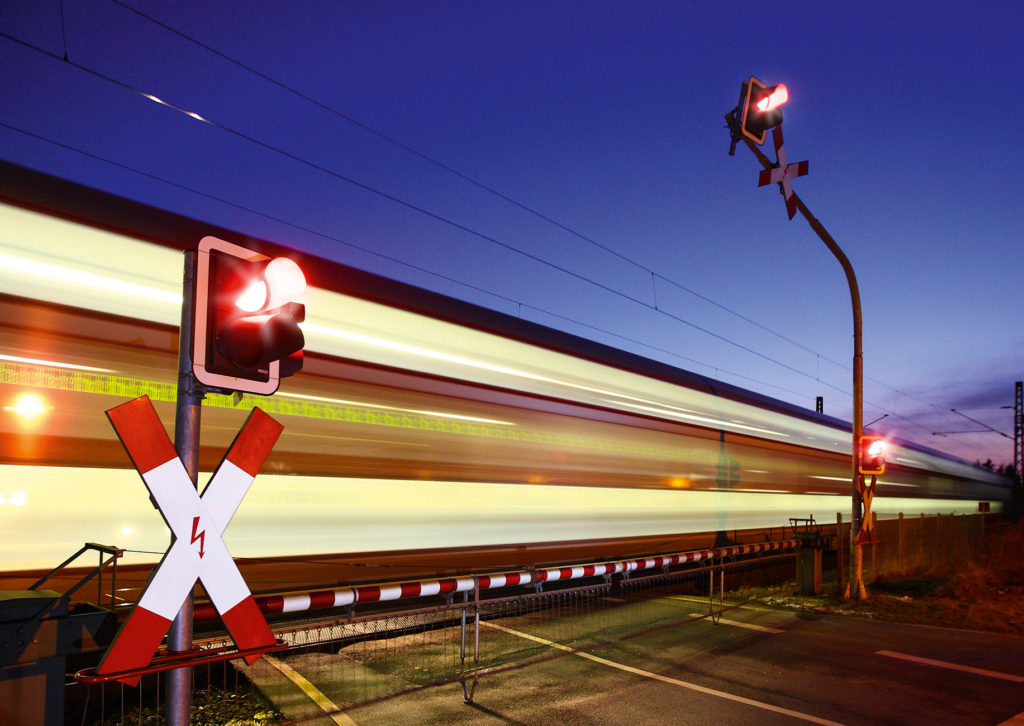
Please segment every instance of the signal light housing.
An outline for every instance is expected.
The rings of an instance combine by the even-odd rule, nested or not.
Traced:
[[[192,351],[193,373],[199,382],[215,388],[269,395],[277,390],[281,379],[301,370],[304,337],[298,324],[304,320],[305,306],[296,301],[305,293],[305,278],[300,268],[290,259],[269,257],[208,235],[199,244],[195,279],[194,328]]]
[[[882,475],[885,471],[887,444],[884,437],[873,435],[862,435],[859,440],[859,446],[858,469],[861,474],[870,475]]]
[[[741,115],[740,124],[741,133],[756,144],[764,145],[768,129],[778,126],[783,120],[781,106],[788,101],[788,88],[782,83],[770,88],[752,75],[749,80],[742,84],[739,109]]]

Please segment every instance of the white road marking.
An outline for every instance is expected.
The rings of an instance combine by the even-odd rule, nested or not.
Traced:
[[[774,608],[749,603],[735,604],[725,604],[730,609],[738,609],[760,611],[779,612]],[[669,599],[672,599],[704,605],[707,606],[709,601],[707,597],[700,598],[696,597],[680,596],[668,596]]]
[[[296,685],[328,715],[338,726],[357,726],[355,722],[345,713],[340,712],[340,707],[336,704],[308,680],[281,660],[269,655],[264,655],[264,659],[271,665],[278,670]]]
[[[838,722],[828,720],[728,693],[690,683],[633,667],[613,661],[548,640],[490,622],[481,622],[482,625],[495,629],[563,651],[594,662],[657,681],[685,688],[709,695],[741,703],[757,708],[789,716],[798,719],[826,726],[844,726]]]
[[[725,626],[731,626],[734,628],[745,628],[749,630],[755,630],[764,633],[784,633],[785,631],[778,628],[770,628],[766,626],[760,626],[753,623],[744,623],[741,621],[733,621],[726,617],[719,617],[716,623],[720,623]],[[710,617],[709,613],[693,612],[686,613],[691,617]],[[684,602],[694,602],[688,598],[670,595],[669,600],[681,600]]]
[[[718,618],[716,622],[720,624],[774,634],[780,634],[786,631],[782,629],[770,627],[723,618]],[[690,617],[697,618],[708,617],[698,613],[690,613]]]
[[[1012,681],[1018,683],[1024,683],[1024,676],[1015,675],[942,661],[885,650],[879,650],[876,654],[931,666],[968,672],[978,675]]]
[[[776,634],[784,633],[786,630],[770,627],[720,617],[715,622],[726,625],[769,633]],[[693,613],[688,614],[694,618],[708,618],[709,614]],[[680,600],[686,602],[694,602],[687,598],[672,596],[667,599]]]

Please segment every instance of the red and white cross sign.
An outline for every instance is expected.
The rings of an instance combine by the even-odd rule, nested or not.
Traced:
[[[784,148],[782,130],[781,126],[777,126],[772,129],[774,146],[777,154],[777,164],[776,168],[761,171],[759,175],[759,186],[775,183],[781,183],[789,219],[793,218],[796,211],[791,184],[791,179],[808,174],[809,162],[805,161],[789,164],[787,162]]]
[[[200,497],[147,395],[106,411],[107,415],[175,538],[137,603],[97,669],[97,674],[111,674],[147,667],[172,622],[197,580],[201,582],[240,650],[266,647],[277,643],[221,537],[284,427],[259,409],[254,409]],[[139,675],[116,679],[133,686],[138,683]],[[251,665],[260,654],[245,656]]]

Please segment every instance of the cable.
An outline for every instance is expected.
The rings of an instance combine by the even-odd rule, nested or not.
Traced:
[[[657,309],[647,302],[528,252],[503,241],[364,183],[232,128],[211,120],[195,112],[187,110],[71,60],[63,62],[87,74],[188,116],[241,139],[385,199],[466,233],[477,237],[616,296],[665,316],[757,357],[802,376],[811,377],[805,372],[669,312]],[[58,59],[52,53],[0,31],[0,36],[51,58]]]
[[[430,218],[477,237],[548,267],[633,303],[640,305],[696,330],[804,377],[812,378],[809,374],[758,351],[667,311],[660,309],[656,303],[652,305],[640,299],[544,259],[538,256],[520,249],[510,244],[414,204],[370,186],[352,178],[244,133],[162,100],[157,97],[134,88],[127,84],[73,61],[68,60],[65,55],[64,62],[81,71],[128,91],[160,103],[168,107],[267,150],[278,154],[368,192],[410,209]],[[817,353],[811,349],[733,310],[674,281],[583,235],[562,224],[539,213],[443,164],[372,129],[309,97],[281,84],[273,79],[210,48],[124,4],[118,0],[111,0],[128,10],[136,13],[194,43],[256,74],[345,119],[434,164],[452,173],[525,210],[530,212],[564,230],[650,273],[653,279],[656,277],[703,300],[752,324],[807,352],[813,353],[841,367],[845,366]],[[112,163],[135,173],[139,173],[164,183],[169,183],[194,193],[198,193],[216,200],[277,221],[361,250],[438,277],[510,302],[518,302],[504,296],[462,282],[404,262],[330,236],[291,223],[207,194],[191,188],[116,163],[61,144],[57,144],[108,163]],[[52,58],[58,59],[54,54],[5,33],[0,33],[0,36]],[[601,331],[655,350],[668,352],[608,331]],[[4,124],[8,128],[53,143],[58,143]],[[873,379],[869,379],[899,394],[899,390]],[[813,377],[818,383],[841,391],[843,390],[825,383],[818,377]],[[928,405],[935,405],[904,393],[908,397]],[[598,328],[574,321],[578,324],[599,330]],[[773,385],[763,381],[757,381],[765,385]],[[553,313],[547,313],[559,317],[563,317]],[[683,360],[691,360],[679,355]],[[888,410],[883,407],[878,407],[883,411]],[[739,376],[748,380],[755,379]]]
[[[576,237],[650,274],[653,280],[658,279],[742,320],[805,352],[811,353],[847,371],[852,370],[851,366],[830,358],[719,302],[657,272],[643,264],[547,215],[444,163],[293,87],[255,68],[120,0],[109,0],[115,4],[145,20],[218,57],[398,148]],[[938,410],[945,410],[941,406],[915,397],[867,375],[867,380]],[[662,312],[657,303],[656,287],[653,291],[653,310]],[[514,247],[508,247],[539,262],[538,258]],[[580,277],[590,283],[603,287],[595,281]],[[632,301],[641,302],[630,296],[625,296]],[[655,350],[661,350],[653,346],[646,346]],[[505,244],[489,239],[497,244]],[[679,320],[689,325],[689,321]]]
[[[211,194],[63,143],[0,121],[0,127],[61,148],[86,157],[173,187],[322,238],[461,286],[546,315],[664,353],[680,359],[768,387],[784,391],[799,396],[804,394],[774,384],[720,368],[629,337],[588,324],[551,311],[498,294],[456,279],[361,246],[348,241]],[[871,401],[864,402],[924,431],[930,431],[930,429]],[[849,392],[819,379],[818,383],[839,393],[848,398],[853,398]],[[980,447],[971,446],[974,450],[981,451]]]
[[[807,352],[817,352],[763,324],[744,315],[739,312],[655,271],[647,266],[543,213],[452,167],[334,108],[191,36],[129,5],[121,0],[109,0],[115,4],[218,57],[347,122],[506,202],[586,242],[651,275],[720,309]],[[654,309],[658,310],[655,291]]]

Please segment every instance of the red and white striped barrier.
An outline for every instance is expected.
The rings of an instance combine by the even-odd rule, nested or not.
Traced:
[[[335,589],[255,597],[260,610],[266,614],[280,614],[353,605],[360,603],[379,602],[444,595],[472,591],[476,585],[483,591],[547,582],[566,581],[667,567],[675,565],[742,555],[790,550],[801,546],[798,539],[787,540],[693,551],[640,559],[509,572],[409,582],[355,586]],[[194,614],[197,622],[216,618],[216,612],[210,604],[196,604]]]

